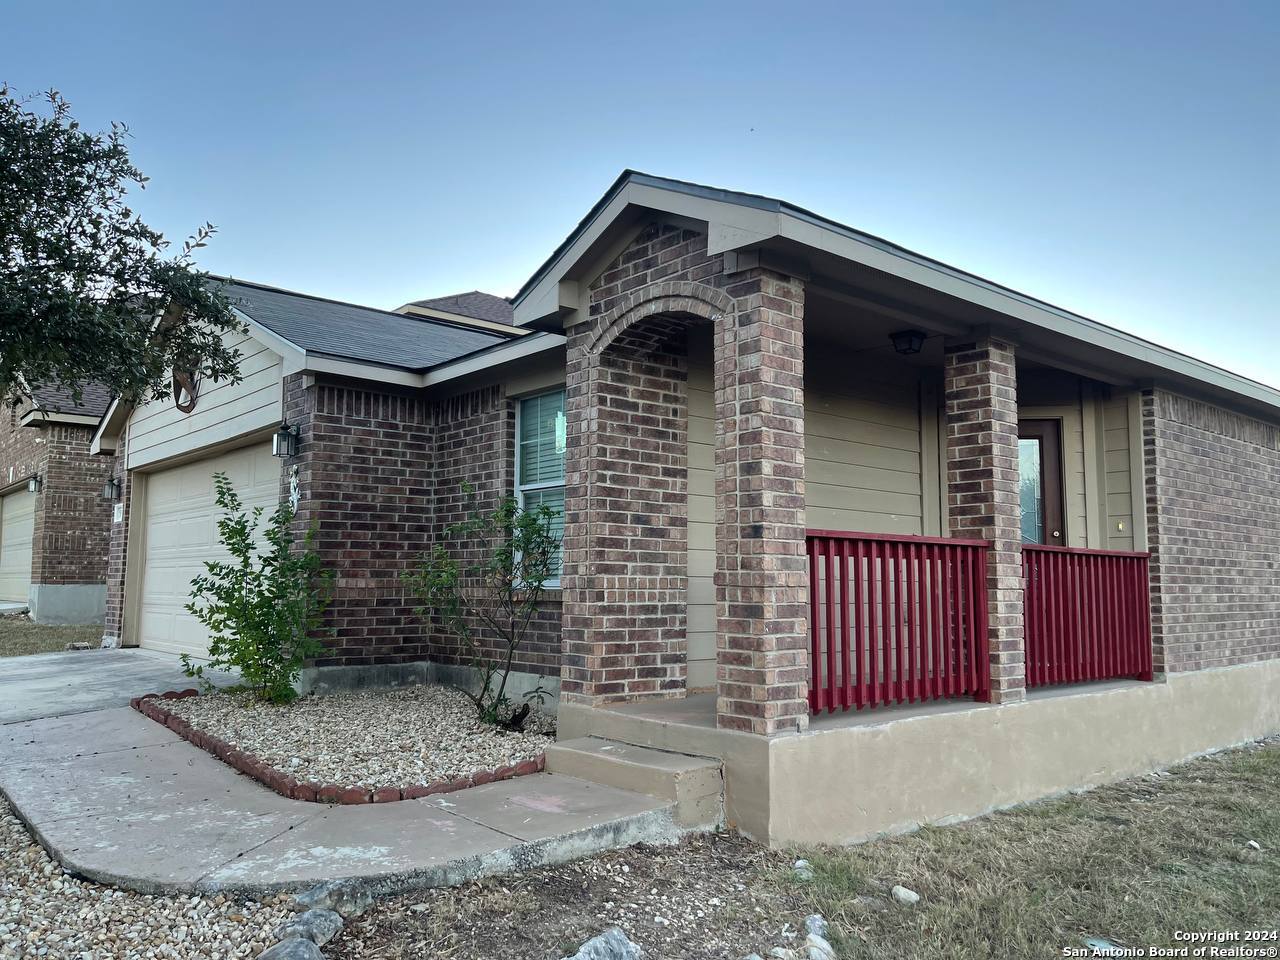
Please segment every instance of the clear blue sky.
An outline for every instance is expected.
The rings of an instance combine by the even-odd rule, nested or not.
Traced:
[[[777,196],[1079,312],[1280,386],[1280,3],[777,3],[501,4],[204,2],[8,2],[3,9],[0,78],[21,91],[60,88],[86,126],[124,119],[134,133],[134,159],[153,180],[137,207],[174,241],[207,219],[220,228],[201,265],[212,271],[376,306],[474,288],[512,294],[624,168]]]

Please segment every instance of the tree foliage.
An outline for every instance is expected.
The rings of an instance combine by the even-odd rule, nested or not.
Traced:
[[[0,397],[18,403],[37,385],[64,385],[79,401],[79,383],[96,379],[130,402],[170,395],[174,369],[213,379],[237,380],[238,355],[222,338],[241,326],[225,296],[194,265],[194,256],[215,231],[206,223],[172,256],[161,233],[147,226],[126,201],[131,188],[144,189],[147,179],[128,157],[128,128],[116,122],[104,133],[85,132],[71,115],[70,105],[54,90],[35,100],[20,98],[0,84]]]
[[[331,596],[332,572],[324,569],[313,545],[314,529],[309,530],[300,549],[295,549],[293,530],[294,511],[288,502],[281,502],[268,519],[260,545],[257,533],[264,510],[258,506],[247,513],[229,478],[223,472],[213,475],[217,505],[223,512],[218,522],[220,541],[231,557],[226,561],[205,561],[206,573],[194,578],[187,610],[210,630],[209,666],[238,670],[244,685],[269,702],[284,703],[296,697],[294,684],[306,660],[323,653],[324,644],[315,638]],[[183,654],[183,666],[189,676],[201,677],[204,668]]]
[[[525,640],[549,580],[555,576],[560,562],[561,539],[554,529],[555,512],[545,505],[525,510],[513,496],[504,496],[492,510],[480,510],[475,504],[474,490],[464,483],[463,490],[472,503],[464,519],[445,528],[439,541],[404,577],[423,604],[416,611],[423,618],[438,617],[445,629],[458,638],[476,674],[475,690],[462,690],[473,702],[482,721],[520,730],[529,712],[529,703],[515,707],[506,689],[514,658]],[[497,659],[488,654],[491,648],[499,651]],[[541,697],[539,688],[530,697]]]

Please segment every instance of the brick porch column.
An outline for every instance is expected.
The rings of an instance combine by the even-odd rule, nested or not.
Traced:
[[[1010,344],[986,335],[948,344],[945,355],[944,391],[946,412],[948,498],[951,536],[989,540],[987,577],[991,699],[998,704],[1025,698],[1025,661],[1018,454],[1018,416],[1014,349]]]
[[[736,311],[715,320],[717,622],[718,726],[765,735],[804,729],[808,724],[807,569],[805,550],[805,488],[803,396],[803,284],[798,280],[756,268],[731,278],[727,291],[736,300]]]
[[[1162,512],[1160,503],[1162,464],[1162,438],[1158,423],[1157,400],[1155,389],[1143,389],[1141,396],[1141,444],[1143,464],[1143,488],[1145,504],[1145,518],[1133,517],[1133,523],[1145,522],[1149,556],[1149,605],[1154,675],[1166,674],[1169,665],[1166,647],[1164,610],[1165,579],[1163,568]],[[1130,443],[1136,442],[1131,436]]]

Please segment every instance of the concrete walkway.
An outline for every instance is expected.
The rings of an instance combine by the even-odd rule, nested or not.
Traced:
[[[350,880],[381,894],[460,882],[473,877],[553,863],[641,841],[664,842],[674,838],[672,803],[567,777],[538,774],[420,800],[377,805],[337,807],[284,799],[128,707],[71,714],[0,726],[0,790],[51,855],[76,875],[147,893],[234,890],[249,893],[302,889],[326,880]]]
[[[73,651],[0,658],[0,724],[46,717],[59,716],[126,705],[132,697],[195,686],[197,682],[183,675],[179,658],[174,655],[138,649],[111,649],[107,650]],[[225,673],[211,672],[207,679],[216,684],[229,684],[233,678]]]

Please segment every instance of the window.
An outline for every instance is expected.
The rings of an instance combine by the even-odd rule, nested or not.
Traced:
[[[564,495],[565,453],[567,444],[564,389],[521,400],[518,408],[517,425],[516,494],[522,507],[530,510],[544,504],[557,514],[552,529],[562,537],[564,525]],[[557,557],[550,585],[558,585],[561,560]]]
[[[1055,419],[1020,420],[1018,445],[1022,539],[1024,543],[1063,545],[1063,519],[1064,511],[1062,489],[1060,423]]]

